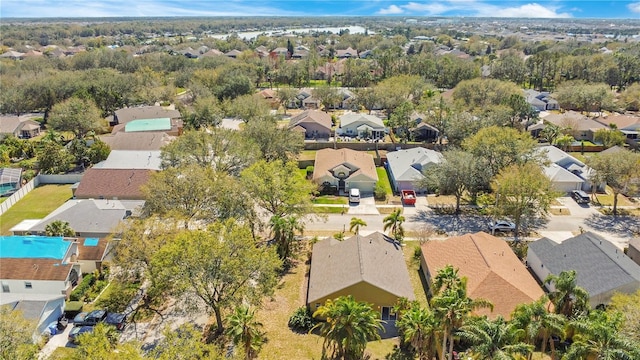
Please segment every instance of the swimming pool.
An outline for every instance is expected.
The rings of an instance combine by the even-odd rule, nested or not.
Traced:
[[[71,246],[71,242],[65,240],[61,237],[31,236],[0,236],[0,258],[36,258],[63,259],[69,247]]]
[[[4,195],[15,191],[16,189],[16,184],[14,183],[3,183],[5,184],[0,184],[0,196],[4,196]]]

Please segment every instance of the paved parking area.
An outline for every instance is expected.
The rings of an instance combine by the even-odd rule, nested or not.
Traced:
[[[68,343],[68,337],[73,327],[73,323],[69,323],[63,332],[52,336],[49,340],[41,350],[38,356],[38,359],[41,360],[47,359],[58,347],[66,347]]]
[[[360,204],[350,204],[348,209],[347,214],[352,215],[379,215],[379,212],[377,208],[375,203],[375,199],[371,196],[361,197]]]

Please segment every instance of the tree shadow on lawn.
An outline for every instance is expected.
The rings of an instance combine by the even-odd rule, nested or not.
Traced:
[[[410,217],[410,221],[418,222],[428,224],[449,235],[456,235],[481,231],[489,232],[488,223],[493,219],[491,216],[462,214],[456,215],[441,215],[437,214],[432,211],[427,211],[421,210]],[[537,217],[532,219],[524,221],[521,226],[522,228],[521,232],[527,233],[532,231],[536,231],[543,228],[549,220],[546,218]]]
[[[638,217],[630,216],[613,216],[597,214],[592,214],[591,216],[584,220],[584,223],[595,230],[620,236],[634,236],[634,231],[636,234],[640,233],[640,220]]]

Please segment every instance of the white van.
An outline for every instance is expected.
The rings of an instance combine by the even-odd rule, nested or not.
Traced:
[[[360,201],[360,193],[359,189],[355,188],[351,188],[353,189],[350,189],[349,198],[349,202],[352,203],[359,203]]]

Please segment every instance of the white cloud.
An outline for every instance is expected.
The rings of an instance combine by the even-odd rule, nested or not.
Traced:
[[[378,14],[382,15],[401,14],[405,11],[404,10],[396,5],[391,5],[387,8],[379,9]]]
[[[637,3],[631,3],[627,5],[628,9],[633,12],[636,13],[640,13],[640,2],[635,2]]]
[[[559,12],[559,7],[551,4],[544,6],[537,3],[530,3],[512,7],[505,7],[475,0],[446,0],[448,1],[425,3],[409,2],[403,5],[393,5],[386,9],[382,9],[379,14],[398,14],[402,13],[416,15],[425,15],[429,16],[455,13],[469,16],[488,17],[513,17],[536,18],[562,18],[573,17],[569,12]],[[397,12],[392,13],[390,12],[382,13],[392,8]],[[640,3],[637,3],[639,9],[640,11]]]

